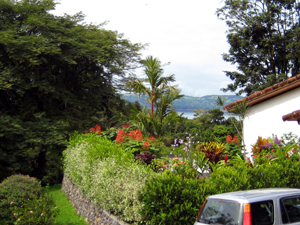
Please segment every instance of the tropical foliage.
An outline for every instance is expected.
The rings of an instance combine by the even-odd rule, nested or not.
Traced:
[[[20,173],[29,174],[42,180],[43,184],[59,182],[62,177],[60,160],[65,141],[74,130],[83,131],[89,127],[101,121],[103,125],[110,127],[126,119],[125,103],[116,92],[114,87],[118,85],[114,80],[121,80],[129,72],[138,65],[140,60],[139,50],[143,47],[139,44],[133,44],[115,31],[104,30],[103,25],[82,24],[84,17],[82,13],[73,15],[55,16],[49,12],[55,8],[56,3],[52,0],[24,0],[18,1],[0,0],[0,97],[0,181],[11,174]]]
[[[93,203],[118,216],[127,222],[134,224],[152,224],[156,223],[165,224],[176,220],[178,224],[193,224],[199,209],[208,195],[232,191],[269,187],[300,187],[300,166],[299,148],[300,140],[296,135],[288,134],[280,138],[276,136],[258,140],[268,140],[263,142],[259,141],[253,144],[255,149],[260,148],[261,150],[259,154],[254,150],[254,159],[241,157],[242,147],[237,135],[225,134],[225,142],[201,142],[201,134],[185,134],[185,139],[175,139],[169,148],[153,137],[147,137],[139,130],[133,129],[130,125],[125,125],[121,128],[112,128],[119,131],[115,140],[110,140],[102,129],[97,125],[85,134],[75,134],[71,139],[70,145],[64,153],[64,169],[65,173]],[[207,177],[209,171],[209,179]]]

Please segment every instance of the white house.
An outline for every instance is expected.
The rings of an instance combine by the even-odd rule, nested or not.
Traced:
[[[279,138],[286,134],[291,132],[300,137],[300,115],[300,74],[298,75],[276,84],[237,101],[223,107],[228,111],[232,111],[234,105],[246,100],[247,105],[246,116],[244,120],[244,128],[243,132],[247,153],[252,153],[251,149],[253,144],[255,144],[259,136],[265,138],[272,137],[273,134]]]

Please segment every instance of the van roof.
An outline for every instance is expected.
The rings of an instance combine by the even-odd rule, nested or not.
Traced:
[[[291,195],[298,194],[300,195],[300,189],[284,188],[268,188],[264,189],[257,189],[242,191],[232,192],[214,195],[208,197],[208,199],[217,199],[232,200],[240,202],[250,202],[267,200],[274,199],[278,197],[283,197]]]

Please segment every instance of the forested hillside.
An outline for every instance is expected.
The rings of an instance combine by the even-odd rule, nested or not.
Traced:
[[[174,101],[174,109],[186,110],[199,109],[208,109],[206,110],[217,108],[222,108],[217,106],[216,102],[218,95],[209,95],[201,97],[185,96],[182,98]],[[138,95],[130,94],[122,94],[122,98],[130,102],[133,102],[138,101],[142,106],[146,105],[149,109],[150,107],[150,103],[146,101],[146,96],[141,96],[140,99]],[[242,98],[242,96],[230,95],[223,95],[221,96],[227,98],[226,103],[224,104],[228,104]]]

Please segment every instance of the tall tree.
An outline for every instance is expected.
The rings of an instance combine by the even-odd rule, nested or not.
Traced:
[[[162,65],[159,59],[152,56],[149,56],[142,62],[145,68],[144,71],[147,78],[137,79],[132,79],[127,82],[127,90],[132,91],[141,95],[146,95],[149,97],[151,105],[151,117],[153,117],[154,108],[154,104],[158,98],[160,98],[163,94],[167,92],[171,89],[176,90],[175,86],[170,86],[169,83],[175,81],[174,75],[163,76],[163,72]]]
[[[299,24],[300,20],[299,11],[299,0],[224,0],[224,6],[217,10],[218,17],[225,20],[229,28],[227,36],[227,40],[230,45],[229,53],[223,55],[224,60],[237,66],[238,71],[225,71],[226,75],[234,82],[222,90],[236,92],[237,90],[237,94],[245,94],[249,95],[257,91],[295,75],[300,72],[300,65],[299,56],[300,48],[299,44],[300,38],[300,29]]]
[[[116,77],[121,78],[126,76],[127,71],[135,67],[140,60],[141,44],[133,44],[116,32],[103,29],[101,25],[91,25],[82,23],[84,18],[82,14],[59,16],[52,15],[49,11],[55,8],[54,0],[22,0],[13,2],[8,0],[0,0],[0,180],[13,173],[26,173],[39,178],[46,182],[56,182],[61,166],[59,158],[64,147],[64,140],[76,130],[83,131],[100,121],[105,117],[111,117],[115,111],[120,111],[120,97],[115,93],[114,84]]]

